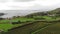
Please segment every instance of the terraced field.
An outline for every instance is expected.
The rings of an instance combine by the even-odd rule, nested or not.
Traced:
[[[33,23],[32,23],[22,26],[15,28],[12,29],[5,33],[3,34],[31,34],[37,30],[47,26],[50,25],[54,24],[53,23],[49,23],[43,22],[35,22]]]
[[[54,10],[50,12],[45,12],[47,13],[43,12],[33,13],[34,14],[27,15],[23,17],[22,15],[22,17],[18,16],[16,17],[12,17],[12,19],[8,19],[0,20],[0,34],[60,34],[60,9],[56,9],[58,10]],[[41,20],[41,21],[40,22],[40,20]],[[45,20],[45,21],[44,22],[44,20]],[[1,33],[1,31],[2,31],[2,32]]]
[[[2,31],[7,32],[8,30],[9,29],[20,26],[23,24],[15,24],[17,25],[9,24],[0,24],[0,30],[4,30]]]
[[[16,27],[21,26],[28,23],[28,22],[25,21],[31,21],[35,19],[27,18],[19,18],[21,17],[10,20],[6,19],[8,20],[0,20],[0,30],[4,30],[2,31],[6,32],[10,29]],[[21,23],[19,24],[12,24],[12,22],[17,22],[18,21],[22,21],[18,23]]]
[[[46,28],[41,30],[42,29],[38,30],[36,30],[38,31],[33,34],[60,34],[60,23],[55,23],[57,24],[54,24]]]
[[[19,18],[19,19],[17,18],[17,19],[13,19],[13,20],[11,20],[11,22],[14,22],[20,20],[21,22],[24,22],[20,24],[15,24],[13,25],[13,24],[10,24],[8,22],[10,22],[10,21],[7,21],[7,20],[6,21],[3,21],[3,20],[1,22],[6,23],[7,22],[7,24],[0,24],[0,30],[4,30],[4,32],[2,34],[5,34],[6,33],[6,34],[35,34],[36,33],[39,34],[39,33],[36,32],[39,32],[40,30],[42,30],[50,26],[50,25],[57,23],[57,22],[60,22],[56,20],[59,20],[58,18],[57,19],[52,19],[52,18],[49,19],[49,18],[47,19],[47,17],[43,17],[46,18],[46,20],[44,20],[49,22],[44,22],[45,21],[35,20],[31,18],[28,19],[28,18]],[[57,21],[57,22],[53,22],[51,23],[51,21]],[[14,27],[16,27],[15,29]],[[5,32],[6,30],[7,32]],[[18,26],[20,26],[18,27]],[[5,32],[5,33],[4,32]]]
[[[60,22],[58,20],[60,19],[57,20],[58,19],[51,20],[47,20],[48,22],[38,20],[34,21],[34,19],[31,20],[30,18],[29,20],[25,18],[26,19],[21,19],[24,20],[22,21],[26,23],[24,24],[25,23],[18,24],[14,24],[16,25],[10,24],[0,24],[0,29],[5,31],[1,34],[6,34],[4,33],[9,34],[36,34],[34,33],[39,34],[41,33],[39,32],[40,30],[44,31],[42,30],[46,31],[44,29],[50,26],[51,25],[56,24],[54,23]],[[55,20],[58,22],[52,22],[50,21],[54,21]],[[30,22],[26,22],[27,21],[33,21],[29,23]],[[13,22],[15,21],[14,19]],[[16,19],[16,21],[17,21],[17,20]],[[5,21],[5,23],[6,23],[6,22]],[[5,32],[6,31],[8,32]],[[40,33],[37,33],[38,32]]]

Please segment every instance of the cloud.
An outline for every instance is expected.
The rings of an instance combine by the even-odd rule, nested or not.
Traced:
[[[52,8],[60,7],[60,0],[14,0],[14,1],[13,0],[8,0],[8,1],[6,0],[7,2],[6,3],[0,3],[0,10],[39,10],[39,9],[41,10],[41,9],[47,10],[47,9],[52,9]],[[19,2],[14,2],[14,1],[19,1]],[[20,1],[22,1],[21,3]],[[3,1],[3,0],[0,1]],[[8,1],[10,1],[8,2]],[[29,2],[29,1],[31,1]]]
[[[58,4],[50,6],[44,6],[37,4],[35,4],[35,5],[29,8],[28,10],[36,10],[45,11],[52,10],[58,8],[60,8],[60,5]]]
[[[60,8],[60,0],[36,0],[32,1],[32,0],[27,1],[23,1],[15,2],[11,0],[8,1],[10,2],[2,3],[0,1],[0,10],[40,10],[41,11],[52,10],[56,8]],[[25,15],[29,13],[35,12],[37,11],[18,11],[19,12],[17,13],[17,11],[11,11],[7,11],[8,15],[4,17],[10,17],[14,15]],[[0,11],[1,12],[5,12],[6,14],[6,11]],[[19,13],[21,14],[17,14]],[[30,1],[30,2],[29,3],[29,1]]]
[[[0,3],[4,3],[9,1],[8,0],[0,0]]]
[[[33,1],[35,0],[13,0],[16,2],[26,2]]]

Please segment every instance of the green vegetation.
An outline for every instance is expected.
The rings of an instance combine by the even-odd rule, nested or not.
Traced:
[[[56,33],[59,33],[60,30],[60,27],[59,26],[60,26],[59,24],[60,24],[60,21],[59,20],[60,20],[60,9],[56,9],[48,12],[37,12],[37,13],[33,13],[25,16],[17,16],[18,17],[15,16],[11,18],[2,19],[0,18],[0,30],[3,30],[4,32],[7,32],[9,34],[10,32],[11,34],[14,33],[14,34],[31,34],[32,33],[32,34],[51,34],[53,33],[56,34]],[[13,29],[13,28],[17,28],[17,29]],[[57,22],[54,22],[54,21],[57,21]],[[19,27],[18,29],[17,27]],[[47,21],[49,21],[47,22]],[[51,22],[53,22],[51,23]],[[54,29],[56,29],[54,30]],[[12,30],[14,30],[12,31]],[[22,31],[24,31],[22,32]],[[12,30],[11,30],[12,29]]]
[[[9,24],[9,20],[0,20],[0,24]]]
[[[17,27],[23,25],[21,24],[22,25],[18,24],[15,25],[11,24],[0,24],[0,30],[2,30],[6,32],[9,31],[7,30],[15,27]]]
[[[33,34],[60,34],[60,23],[55,23],[57,24],[50,25],[50,26],[43,29],[37,30],[38,31]]]
[[[14,26],[11,24],[0,24],[0,30],[2,30],[6,31],[8,29],[12,28]]]
[[[35,19],[29,18],[16,18],[11,20],[11,21],[15,22],[13,21],[18,21],[18,20],[22,22],[31,21]]]
[[[35,31],[42,28],[43,27],[50,25],[49,23],[38,22],[37,24],[37,22],[33,22],[33,23],[26,25],[20,26],[20,27],[16,29],[16,28],[11,30],[6,33],[7,34],[9,33],[12,34],[15,33],[13,34],[30,34]],[[17,33],[17,31],[18,31],[18,32]],[[13,32],[13,33],[12,33],[12,32]]]

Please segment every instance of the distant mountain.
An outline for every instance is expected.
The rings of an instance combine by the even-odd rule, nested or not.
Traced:
[[[0,12],[4,13],[8,13],[5,15],[1,17],[5,18],[9,17],[8,18],[15,16],[25,16],[32,13],[41,12],[40,10],[1,10]]]
[[[48,12],[48,13],[55,14],[60,14],[60,8],[58,8],[56,9]]]
[[[57,8],[57,9],[49,11],[39,12],[33,13],[25,16],[27,17],[28,15],[28,17],[35,16],[47,16],[52,15],[59,16],[60,14],[60,8]]]
[[[40,16],[49,15],[47,14],[51,15],[55,14],[53,15],[60,14],[60,8],[57,9],[49,11],[45,11],[35,10],[2,10],[4,11],[0,10],[2,11],[0,12],[7,13],[6,15],[2,16],[4,18],[16,16],[30,16],[28,17],[35,16]]]

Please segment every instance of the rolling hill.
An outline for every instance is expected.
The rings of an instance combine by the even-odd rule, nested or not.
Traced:
[[[46,11],[46,12],[36,12],[36,13],[33,13],[22,17],[21,16],[19,18],[15,18],[11,20],[11,22],[16,22],[17,23],[16,21],[21,21],[21,23],[19,22],[19,24],[16,25],[16,24],[11,24],[11,25],[9,25],[9,28],[6,29],[6,28],[4,28],[2,27],[2,28],[0,28],[1,29],[3,28],[4,30],[7,30],[7,32],[2,32],[2,34],[52,34],[55,33],[55,34],[60,34],[60,32],[59,31],[60,29],[59,29],[60,27],[57,26],[60,26],[59,24],[60,24],[60,8],[54,10],[51,10],[51,11]],[[20,25],[18,27],[15,27],[15,26]],[[56,28],[56,30],[53,29]],[[4,27],[6,27],[5,25]],[[6,23],[7,21],[5,22]],[[11,28],[14,27],[14,28]],[[51,28],[53,28],[51,29]],[[2,24],[3,25],[3,24]],[[22,25],[21,25],[22,24]],[[1,26],[0,26],[1,27]],[[44,32],[44,33],[43,33]],[[46,32],[46,33],[45,32]],[[51,33],[52,32],[52,33]]]

